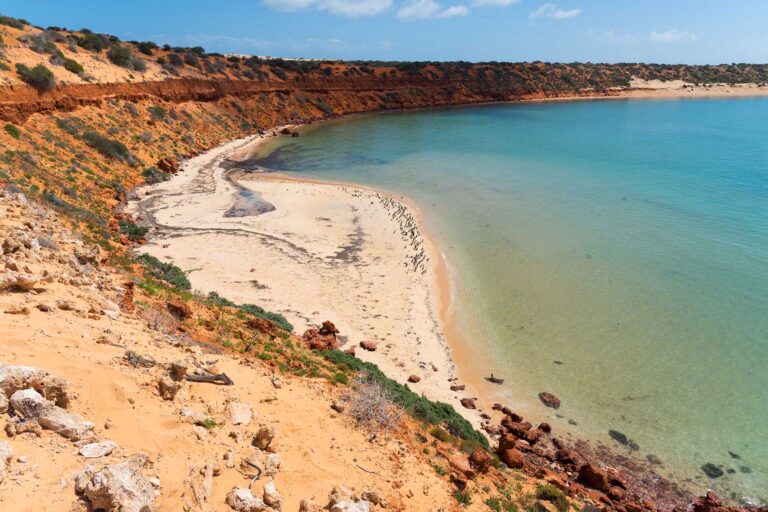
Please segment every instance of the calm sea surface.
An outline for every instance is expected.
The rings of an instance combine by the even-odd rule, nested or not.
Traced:
[[[328,123],[298,139],[284,140],[260,161],[262,165],[320,179],[357,182],[405,194],[420,204],[443,247],[456,277],[459,317],[477,361],[507,378],[506,402],[556,417],[537,403],[536,394],[545,389],[561,397],[560,421],[577,433],[619,447],[608,435],[608,429],[620,430],[639,445],[638,458],[654,453],[664,461],[663,472],[691,480],[696,490],[709,487],[768,500],[768,99],[612,101],[492,106],[366,116]],[[699,469],[707,461],[723,467],[727,475],[711,481]]]

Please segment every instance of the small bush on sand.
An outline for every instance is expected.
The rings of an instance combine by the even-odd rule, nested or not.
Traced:
[[[377,382],[389,393],[393,401],[401,406],[414,417],[435,425],[445,425],[450,433],[465,440],[479,445],[487,449],[489,445],[485,436],[472,428],[472,425],[449,404],[431,401],[425,397],[415,393],[406,386],[388,378],[375,364],[363,361],[338,350],[322,351],[323,358],[339,366],[355,372],[362,372],[370,382]]]
[[[560,512],[567,512],[569,508],[568,502],[563,492],[552,484],[541,484],[537,486],[536,493],[536,497],[541,500],[550,502],[554,504],[556,509]]]
[[[252,304],[243,304],[239,305],[221,296],[215,292],[209,292],[207,299],[209,304],[217,306],[224,306],[237,308],[246,313],[257,317],[263,319],[271,321],[278,327],[289,332],[293,331],[293,327],[283,315],[265,310],[260,306]]]
[[[379,382],[366,380],[365,376],[359,375],[356,379],[352,387],[347,394],[349,404],[348,413],[360,424],[377,431],[382,430],[386,431],[395,428],[399,423],[404,411],[402,407],[395,403],[390,393]]]
[[[72,59],[67,58],[64,62],[64,67],[66,70],[76,74],[84,73],[84,67],[76,61]]]
[[[150,275],[158,279],[160,279],[182,290],[191,290],[191,284],[183,270],[171,263],[162,262],[156,258],[148,254],[143,254],[136,259],[144,265]]]
[[[148,231],[147,227],[140,226],[132,222],[125,220],[119,220],[119,226],[121,233],[125,234],[129,240],[134,241],[139,241],[143,239]]]
[[[17,139],[20,137],[21,132],[19,128],[11,123],[7,123],[5,126],[5,131],[13,137]]]
[[[153,184],[160,183],[166,181],[170,179],[170,174],[164,172],[160,170],[157,167],[153,166],[143,170],[142,175],[146,184]]]
[[[53,89],[55,86],[55,78],[52,72],[46,66],[39,64],[31,68],[30,68],[23,64],[17,62],[16,66],[16,70],[22,80],[23,81],[40,91],[47,91]]]

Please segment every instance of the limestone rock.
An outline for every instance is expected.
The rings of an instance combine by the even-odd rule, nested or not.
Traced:
[[[275,476],[281,468],[281,459],[279,454],[275,453],[271,453],[266,456],[264,463],[264,473],[268,476]]]
[[[358,500],[352,491],[345,487],[340,485],[334,487],[329,497],[329,504],[328,509],[332,512],[369,512],[370,508],[370,503],[365,500]]]
[[[299,512],[324,512],[326,509],[312,500],[301,500],[300,505]]]
[[[231,401],[228,405],[229,412],[232,425],[239,425],[243,424],[246,425],[250,423],[253,418],[253,410],[248,404],[237,401]]]
[[[97,458],[109,455],[117,448],[116,443],[110,440],[101,442],[85,444],[79,451],[80,455],[86,458]]]
[[[270,507],[278,511],[282,509],[282,497],[278,492],[275,485],[274,481],[271,481],[265,485],[263,492],[263,501]]]
[[[28,366],[6,365],[0,365],[0,390],[6,397],[10,397],[14,393],[19,390],[30,388],[34,389],[46,399],[53,401],[58,407],[67,408],[69,404],[68,383],[64,380],[54,376],[44,370]]]
[[[268,506],[260,499],[254,496],[249,489],[235,487],[226,495],[226,504],[233,510],[240,512],[262,512],[268,510]]]
[[[93,434],[93,423],[86,421],[78,415],[69,412],[42,397],[38,392],[31,388],[17,391],[10,397],[10,405],[17,414],[27,419],[35,419],[39,425],[45,429],[51,430],[73,441],[90,438]]]
[[[0,290],[11,289],[17,289],[24,292],[32,290],[41,279],[25,272],[5,272],[0,275]]]
[[[172,401],[183,387],[184,380],[174,380],[168,375],[163,375],[158,382],[158,390],[162,399]]]
[[[377,349],[378,343],[373,341],[361,341],[360,343],[360,347],[367,351],[374,351]]]
[[[89,466],[75,477],[75,489],[76,493],[88,499],[93,510],[103,510],[107,512],[150,512],[157,493],[152,484],[142,475],[142,468],[146,462],[146,456],[137,455],[122,463],[104,467],[96,472],[93,466]]]

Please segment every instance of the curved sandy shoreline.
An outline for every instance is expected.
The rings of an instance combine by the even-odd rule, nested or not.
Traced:
[[[255,136],[231,141],[184,162],[180,173],[165,183],[137,188],[138,200],[130,203],[127,210],[154,227],[142,251],[174,263],[187,272],[193,288],[204,293],[213,291],[239,303],[253,303],[285,315],[298,333],[329,319],[341,330],[342,350],[355,346],[359,358],[376,363],[388,376],[404,384],[413,375],[421,380],[408,386],[432,399],[453,404],[479,429],[481,421],[479,410],[470,411],[461,407],[459,400],[472,392],[455,393],[449,387],[457,378],[457,368],[451,353],[455,343],[445,339],[452,306],[448,265],[427,231],[419,208],[405,198],[362,186],[296,178],[278,174],[238,172],[236,163],[271,137]],[[243,187],[258,197],[257,215],[227,216]],[[360,349],[360,341],[374,341],[379,344],[375,353]],[[265,202],[274,208],[263,208]]]

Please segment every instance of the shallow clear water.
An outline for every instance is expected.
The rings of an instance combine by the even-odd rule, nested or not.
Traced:
[[[640,445],[639,457],[652,452],[664,459],[666,471],[692,479],[698,490],[709,486],[768,499],[768,164],[768,99],[703,100],[617,101],[505,105],[368,116],[333,122],[277,146],[260,164],[317,178],[358,182],[406,194],[421,206],[444,246],[457,281],[461,317],[476,357],[507,378],[509,401],[535,405],[537,392],[547,389],[562,398],[562,420],[573,419],[575,432],[611,443],[607,429],[620,430]],[[698,468],[708,461],[736,471],[716,481],[709,480]]]

